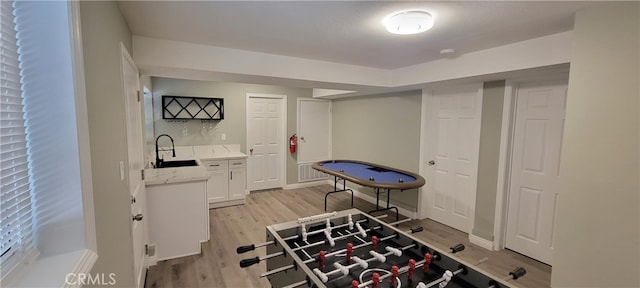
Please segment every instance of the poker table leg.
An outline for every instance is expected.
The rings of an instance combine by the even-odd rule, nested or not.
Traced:
[[[327,211],[327,200],[329,195],[334,193],[350,191],[351,193],[351,208],[353,208],[354,197],[354,193],[352,189],[348,189],[346,185],[346,181],[345,179],[341,179],[343,182],[343,189],[339,190],[338,190],[337,186],[337,182],[339,181],[337,176],[334,176],[334,191],[330,191],[325,194],[324,205],[324,211]]]

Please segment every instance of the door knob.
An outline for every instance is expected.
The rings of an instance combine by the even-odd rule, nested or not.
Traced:
[[[434,160],[430,160],[428,163],[429,166],[431,166],[435,165],[435,161]]]
[[[132,218],[133,221],[141,221],[143,219],[143,215],[141,214],[136,214],[138,215],[134,215]]]
[[[136,202],[136,198],[133,196],[131,196],[131,204],[137,203]]]
[[[252,148],[248,151],[250,151],[250,153],[252,153],[254,149]]]

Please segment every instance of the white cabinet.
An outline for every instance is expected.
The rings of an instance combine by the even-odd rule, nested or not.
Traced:
[[[205,166],[209,173],[209,178],[207,181],[207,195],[208,203],[227,201],[229,200],[228,189],[229,185],[228,176],[228,160],[203,160],[202,163]]]
[[[243,204],[246,194],[246,159],[241,159],[218,160],[208,159],[200,160],[209,173],[209,178],[207,181],[207,197],[210,208],[214,208],[226,206]]]
[[[229,190],[229,199],[232,200],[244,199],[246,194],[246,159],[235,159],[233,160],[229,160],[229,171],[230,175],[228,188]]]
[[[209,240],[209,211],[205,200],[206,180],[155,185],[147,185],[149,232],[149,247],[155,247],[155,258],[152,262],[201,253],[201,243]]]

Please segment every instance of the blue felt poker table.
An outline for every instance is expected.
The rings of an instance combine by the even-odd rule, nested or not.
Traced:
[[[398,211],[397,207],[390,206],[390,195],[392,190],[397,190],[402,191],[422,187],[425,183],[424,178],[417,174],[410,172],[381,165],[355,160],[328,160],[319,162],[313,164],[312,168],[330,175],[334,176],[334,191],[328,192],[325,196],[325,212],[327,208],[327,196],[332,193],[350,191],[352,194],[351,206],[353,207],[353,190],[346,188],[346,180],[360,185],[373,188],[376,193],[376,210],[368,212],[375,212],[387,210],[396,210],[396,219],[398,216]],[[379,200],[381,192],[387,192],[387,208],[379,208]],[[343,189],[338,190],[337,185],[339,180],[343,180]]]

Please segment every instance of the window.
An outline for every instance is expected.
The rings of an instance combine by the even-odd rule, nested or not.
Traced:
[[[1,184],[0,205],[0,257],[2,277],[9,271],[22,259],[34,250],[31,205],[31,190],[27,148],[27,141],[21,85],[18,50],[13,12],[13,1],[0,1],[0,57],[1,73],[0,136],[0,180]]]
[[[85,100],[81,41],[74,32],[79,32],[79,4],[75,1],[12,1],[0,0],[0,46],[1,50],[0,93],[0,171],[0,232],[1,246],[0,267],[3,286],[44,287],[65,286],[65,273],[89,273],[96,258],[95,221],[93,217],[92,182],[91,177],[88,133]]]

